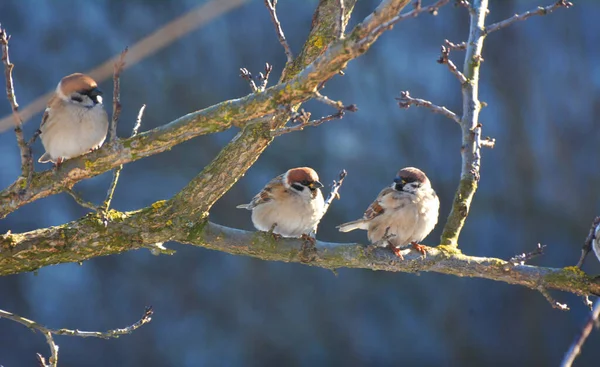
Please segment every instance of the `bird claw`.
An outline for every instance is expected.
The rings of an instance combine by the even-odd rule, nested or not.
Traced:
[[[304,241],[303,242],[300,251],[300,258],[301,262],[308,263],[314,261],[317,257],[316,239],[308,234],[302,234],[300,238]]]
[[[419,244],[417,242],[413,241],[412,243],[411,241],[411,245],[414,250],[418,252],[425,258],[426,258],[428,249],[427,248],[425,245]]]
[[[283,236],[279,234],[275,233],[274,232],[275,228],[277,227],[277,223],[273,223],[273,224],[269,230],[268,233],[271,234],[274,240],[277,241],[283,238]]]
[[[401,252],[402,249],[394,246],[390,246],[391,249],[395,256],[399,257],[402,260],[404,260],[404,257]]]

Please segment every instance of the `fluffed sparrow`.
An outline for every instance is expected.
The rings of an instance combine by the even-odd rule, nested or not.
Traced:
[[[257,230],[264,231],[269,231],[273,228],[273,233],[286,237],[300,237],[315,231],[318,223],[323,215],[324,201],[320,188],[323,187],[316,172],[311,167],[300,167],[290,169],[285,173],[274,178],[255,196],[249,204],[238,205],[237,208],[252,210],[252,221]]]
[[[370,243],[375,244],[383,240],[387,241],[396,255],[402,257],[399,247],[412,244],[415,249],[424,254],[424,246],[418,244],[432,231],[437,223],[439,211],[439,200],[428,179],[424,172],[415,167],[406,167],[399,171],[392,185],[382,190],[375,201],[368,207],[361,219],[342,224],[337,227],[342,233],[358,229],[367,230]],[[384,238],[387,232],[388,237]]]
[[[40,127],[42,143],[46,152],[37,160],[42,163],[51,162],[59,164],[63,161],[86,153],[101,146],[106,137],[108,128],[108,119],[102,103],[102,93],[98,88],[96,82],[89,76],[79,73],[75,73],[65,77],[58,83],[55,93],[48,102]]]

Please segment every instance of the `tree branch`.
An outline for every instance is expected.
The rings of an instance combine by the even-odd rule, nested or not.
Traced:
[[[10,38],[5,29],[0,27],[0,47],[2,51],[2,55],[1,59],[4,65],[7,98],[10,103],[15,126],[14,130],[16,135],[18,145],[20,150],[21,160],[21,177],[26,181],[22,184],[18,181],[22,192],[24,192],[28,187],[32,179],[33,171],[33,164],[32,153],[30,147],[25,140],[22,128],[23,122],[18,111],[19,106],[16,99],[12,75],[12,71],[15,65],[10,62],[9,49],[9,42]]]
[[[415,98],[411,97],[408,91],[400,91],[401,97],[397,98],[399,107],[406,109],[413,105],[420,107],[424,107],[430,110],[434,113],[441,114],[461,125],[461,120],[459,116],[445,107],[436,105],[429,101],[423,99]]]
[[[198,222],[178,221],[173,218],[165,218],[159,214],[163,202],[157,202],[147,209],[126,213],[111,211],[113,218],[110,226],[104,227],[99,215],[91,213],[76,221],[61,226],[46,228],[20,234],[8,234],[0,237],[0,275],[14,274],[33,270],[51,264],[85,261],[93,257],[116,254],[137,249],[146,248],[157,242],[175,241],[237,255],[249,256],[269,261],[300,262],[299,252],[303,244],[303,239],[289,239],[275,240],[267,232],[249,232],[230,228],[204,221]],[[513,264],[500,259],[468,256],[451,246],[440,246],[428,249],[428,254],[425,259],[413,252],[406,255],[404,262],[386,250],[376,250],[371,253],[365,252],[366,246],[353,243],[332,243],[316,241],[317,255],[310,265],[328,269],[357,268],[395,272],[433,272],[465,277],[476,277],[524,286],[537,291],[541,286],[548,290],[555,289],[580,295],[600,294],[600,284],[576,267],[552,268]]]
[[[277,16],[276,10],[277,0],[264,0],[266,6],[270,14],[273,23],[275,27],[280,44],[283,46],[287,59],[287,63],[291,63],[294,58],[292,52],[286,39],[282,28]]]
[[[51,356],[48,361],[48,365],[52,366],[56,366],[58,361],[58,347],[55,343],[52,335],[63,335],[80,337],[84,338],[88,337],[92,337],[105,339],[114,338],[131,333],[143,325],[150,322],[153,311],[151,307],[146,307],[144,314],[140,320],[133,324],[124,328],[109,330],[105,332],[85,331],[66,329],[51,329],[31,320],[4,310],[0,310],[0,318],[5,318],[19,323],[35,331],[40,331],[45,337],[50,347],[51,352]],[[38,353],[38,360],[43,366],[47,365],[44,357]]]
[[[555,10],[562,7],[567,8],[573,6],[573,3],[565,0],[559,0],[552,5],[544,7],[539,6],[535,9],[526,12],[521,14],[516,14],[512,17],[497,23],[495,23],[486,27],[484,33],[488,34],[508,26],[518,21],[522,21],[526,20],[531,17],[538,15],[545,15],[549,14]]]
[[[462,83],[463,115],[461,119],[462,137],[461,155],[462,159],[461,179],[453,203],[451,211],[444,227],[441,239],[442,244],[457,247],[459,236],[469,212],[471,202],[476,191],[479,179],[481,138],[481,126],[478,121],[481,104],[478,98],[479,76],[483,43],[485,37],[484,32],[485,17],[488,9],[488,0],[473,0],[472,5],[472,11],[470,11],[470,29],[462,75],[466,78],[466,82]]]
[[[34,174],[29,191],[24,195],[19,195],[19,185],[17,181],[0,193],[0,219],[26,204],[62,191],[62,187],[71,187],[81,180],[95,176],[132,161],[163,152],[182,142],[201,135],[223,131],[235,126],[244,128],[230,147],[225,148],[209,168],[221,167],[219,159],[230,155],[245,156],[249,159],[237,168],[227,180],[210,184],[216,194],[202,207],[207,209],[246,171],[272,140],[270,130],[282,127],[289,118],[288,113],[282,113],[281,106],[296,105],[314,97],[314,92],[319,85],[337,74],[347,63],[365,52],[387,28],[379,26],[390,21],[410,1],[406,0],[386,0],[343,40],[338,40],[332,32],[338,23],[336,11],[329,11],[328,7],[339,9],[335,0],[321,2],[318,12],[318,20],[300,56],[307,64],[303,66],[296,60],[285,68],[284,74],[291,79],[268,89],[263,93],[252,94],[242,98],[226,101],[182,117],[172,122],[128,139],[114,141],[89,154],[65,161],[58,171],[50,170]],[[346,3],[346,12],[354,8]],[[295,73],[295,68],[300,66],[304,68]],[[326,42],[333,42],[328,48]],[[237,164],[240,160],[235,160],[232,164]],[[314,62],[309,56],[315,56]],[[316,37],[322,41],[315,42]]]
[[[579,333],[575,339],[573,343],[565,355],[560,365],[562,367],[570,367],[573,363],[575,359],[581,352],[582,347],[592,330],[594,325],[598,323],[599,318],[600,314],[600,299],[597,299],[593,307],[586,323]]]

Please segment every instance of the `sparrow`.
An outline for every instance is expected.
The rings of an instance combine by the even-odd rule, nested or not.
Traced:
[[[252,221],[256,229],[263,231],[268,231],[286,237],[303,237],[312,232],[316,232],[316,227],[324,213],[324,199],[320,189],[323,185],[319,180],[317,173],[310,167],[293,168],[271,180],[252,200],[249,204],[238,205],[237,208],[252,210]]]
[[[392,185],[383,189],[379,194],[377,198],[367,209],[361,219],[342,224],[337,227],[341,232],[347,232],[357,229],[367,230],[369,240],[373,245],[386,241],[393,251],[398,257],[403,258],[400,252],[402,246],[410,244],[418,251],[425,255],[425,247],[419,244],[434,228],[438,221],[439,209],[439,200],[426,174],[417,168],[407,167],[400,170],[394,180]]]
[[[593,231],[592,240],[592,247],[595,254],[599,261],[600,261],[600,217],[597,217],[594,222],[595,228]]]
[[[66,160],[86,153],[100,147],[106,138],[108,127],[108,118],[102,103],[102,92],[98,89],[97,84],[91,77],[80,73],[74,73],[61,79],[57,86],[54,94],[47,103],[40,127],[40,137],[46,152],[38,159],[39,163],[53,162],[59,164]]]

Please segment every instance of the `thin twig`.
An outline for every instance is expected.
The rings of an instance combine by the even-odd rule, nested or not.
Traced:
[[[583,246],[581,252],[581,256],[576,266],[579,268],[581,268],[585,259],[589,253],[593,248],[593,243],[596,238],[597,234],[596,234],[598,226],[600,226],[600,215],[593,220],[593,221],[587,237],[586,238]],[[600,261],[600,254],[596,253],[596,255]]]
[[[461,120],[459,116],[445,107],[436,105],[429,101],[423,99],[415,98],[411,97],[408,91],[400,91],[401,96],[395,98],[398,102],[399,107],[404,109],[408,109],[412,105],[420,107],[424,107],[429,109],[435,113],[441,114],[456,122],[460,124]]]
[[[104,332],[90,331],[85,331],[66,329],[50,329],[34,321],[4,310],[0,310],[0,318],[5,318],[19,323],[33,330],[40,331],[46,338],[51,350],[51,356],[46,364],[45,358],[38,353],[38,359],[40,364],[52,366],[56,366],[58,359],[58,347],[54,342],[52,335],[61,335],[81,337],[92,337],[105,339],[116,338],[122,335],[130,334],[143,325],[150,322],[153,312],[152,307],[146,307],[142,318],[135,323],[124,328],[109,330]]]
[[[388,21],[380,25],[372,30],[371,35],[375,35],[379,33],[384,30],[390,29],[396,24],[409,18],[413,18],[424,12],[428,12],[433,15],[436,16],[438,13],[439,8],[447,4],[450,0],[439,0],[432,5],[425,7],[413,7],[413,10],[407,12],[396,16]],[[359,45],[371,41],[371,37],[367,37],[359,43]]]
[[[105,227],[108,222],[107,218],[107,214],[111,204],[115,190],[119,180],[123,165],[119,165],[113,172],[113,177],[106,196],[105,200],[102,205],[101,209],[103,213]],[[136,136],[140,128],[144,111],[145,111],[146,105],[144,104],[140,109],[137,117],[136,122],[132,130],[132,137]]]
[[[436,61],[440,64],[446,64],[451,73],[455,75],[461,84],[467,83],[467,79],[463,73],[459,71],[456,66],[449,57],[450,47],[441,46],[441,57]]]
[[[80,205],[85,208],[87,208],[97,212],[98,210],[99,212],[100,208],[94,204],[85,200],[78,194],[71,189],[65,187],[63,191],[68,194]]]
[[[314,99],[320,102],[330,106],[338,110],[341,110],[345,108],[342,102],[340,101],[335,101],[321,94],[321,93],[317,91],[313,94],[315,94]]]
[[[264,71],[265,69],[265,74],[261,73],[259,73],[258,80],[261,82],[259,87],[258,88],[259,91],[262,92],[266,90],[268,84],[268,80],[273,67],[271,64],[267,63],[265,65]]]
[[[545,287],[541,286],[537,288],[539,292],[543,295],[553,308],[564,311],[568,311],[569,309],[568,305],[560,303],[555,300],[554,300]]]
[[[258,92],[258,89],[253,79],[253,77],[251,73],[245,68],[240,68],[240,77],[248,82],[252,92],[254,93]]]
[[[338,0],[340,14],[338,18],[338,29],[339,33],[338,38],[343,40],[344,36],[344,25],[345,9],[344,0]]]
[[[292,132],[301,131],[305,128],[310,126],[312,127],[320,125],[325,122],[330,121],[336,119],[341,119],[344,115],[346,111],[355,112],[359,109],[353,104],[348,106],[343,106],[337,113],[323,117],[317,120],[310,120],[311,113],[302,109],[299,113],[292,117],[292,121],[300,121],[296,125],[284,127],[271,131],[271,136],[275,137]]]
[[[466,42],[462,42],[458,44],[453,43],[446,39],[444,42],[445,42],[446,47],[452,50],[462,50],[462,51],[466,50],[467,46]]]
[[[560,365],[562,367],[570,367],[573,363],[575,359],[581,352],[582,347],[593,328],[595,324],[597,325],[599,319],[600,313],[600,299],[597,299],[595,303],[589,316],[587,321],[583,327],[580,332],[576,337],[571,346],[565,355]]]
[[[277,17],[276,9],[277,0],[265,0],[265,4],[270,14],[272,22],[275,26],[279,41],[283,47],[287,58],[287,63],[291,63],[293,60],[293,55],[289,45],[286,39],[280,23]]]
[[[121,111],[120,94],[120,75],[125,65],[125,57],[128,51],[128,48],[125,48],[121,53],[119,59],[114,63],[113,72],[113,109],[111,125],[110,136],[110,141],[112,142],[116,141],[117,137],[117,126]]]
[[[544,254],[544,249],[547,245],[541,245],[539,242],[535,250],[528,253],[524,253],[513,256],[512,258],[507,261],[514,266],[521,265],[523,265],[528,261],[536,257]]]
[[[342,186],[343,182],[347,175],[347,171],[344,169],[339,173],[338,180],[334,180],[331,186],[331,190],[329,195],[325,201],[323,212],[323,214],[327,212],[334,199],[340,199],[339,190]]]
[[[12,74],[14,66],[10,61],[9,52],[9,42],[10,38],[5,29],[0,27],[0,44],[2,51],[2,61],[4,65],[7,98],[11,105],[15,127],[14,129],[21,156],[21,175],[26,180],[25,187],[25,191],[28,189],[33,175],[33,165],[32,152],[29,145],[25,142],[22,126],[23,122],[18,112],[19,106],[16,99]]]
[[[559,0],[552,5],[544,7],[540,6],[536,8],[521,14],[516,14],[510,18],[488,26],[485,29],[485,35],[508,26],[518,21],[522,21],[534,16],[539,15],[546,15],[552,12],[557,9],[562,7],[567,8],[573,6],[573,3],[565,0]]]

